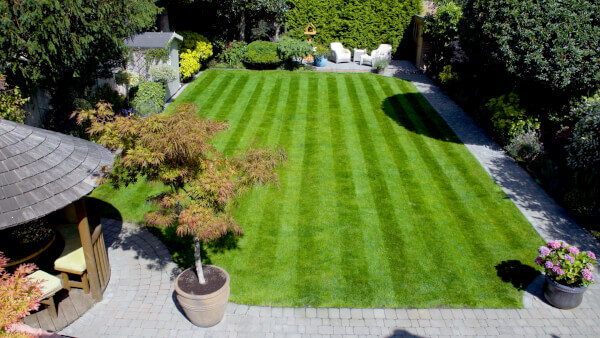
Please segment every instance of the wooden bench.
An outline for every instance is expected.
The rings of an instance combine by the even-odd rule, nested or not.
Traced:
[[[58,277],[52,275],[42,270],[38,270],[31,274],[26,277],[28,279],[32,281],[38,282],[43,294],[42,294],[40,302],[41,303],[48,306],[52,317],[57,318],[57,310],[56,305],[54,299],[54,295],[63,288],[61,281]]]
[[[70,287],[75,287],[82,288],[87,295],[90,292],[85,259],[83,248],[81,247],[57,259],[54,264],[54,269],[62,273],[61,274],[64,288],[70,291]],[[81,281],[69,280],[69,274],[74,274],[80,276]]]

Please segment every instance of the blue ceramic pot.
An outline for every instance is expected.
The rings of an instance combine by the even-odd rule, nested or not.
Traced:
[[[314,65],[317,67],[325,67],[327,62],[327,59],[325,58],[315,58]]]

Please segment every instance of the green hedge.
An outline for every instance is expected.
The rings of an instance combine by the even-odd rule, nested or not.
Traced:
[[[254,68],[264,69],[267,68],[274,68],[278,66],[282,61],[278,54],[277,47],[277,43],[265,41],[254,41],[247,46],[247,50],[245,58],[245,62]]]
[[[421,0],[331,0],[327,1],[319,0],[290,0],[291,8],[287,15],[288,25],[288,35],[297,38],[307,39],[303,32],[310,21],[316,26],[317,32],[314,39],[317,43],[326,44],[336,41],[342,42],[346,48],[365,48],[372,49],[377,48],[379,44],[385,43],[392,44],[394,52],[399,45],[405,30],[410,23],[413,15],[421,12]]]

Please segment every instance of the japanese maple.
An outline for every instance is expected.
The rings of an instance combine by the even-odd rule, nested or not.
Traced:
[[[180,104],[172,115],[160,114],[145,118],[115,115],[108,104],[99,103],[94,110],[75,112],[79,124],[90,119],[91,125],[88,131],[99,143],[112,150],[119,150],[112,171],[104,176],[116,186],[127,185],[143,178],[149,181],[158,181],[170,187],[169,191],[150,199],[158,205],[158,210],[146,214],[145,219],[148,224],[160,226],[175,226],[179,236],[190,235],[194,237],[196,269],[200,283],[205,283],[200,254],[200,241],[211,242],[229,233],[242,234],[242,229],[232,216],[233,199],[254,186],[277,182],[278,176],[275,170],[278,164],[287,159],[283,148],[273,150],[250,147],[247,151],[233,157],[228,157],[214,147],[211,141],[215,135],[230,128],[226,123],[198,117],[195,104]]]
[[[30,312],[39,309],[39,302],[42,292],[39,286],[39,282],[30,281],[25,277],[37,269],[36,265],[30,264],[22,264],[17,267],[13,273],[9,273],[4,267],[9,261],[0,250],[0,335],[7,334],[11,326],[19,321],[24,317],[30,314]]]

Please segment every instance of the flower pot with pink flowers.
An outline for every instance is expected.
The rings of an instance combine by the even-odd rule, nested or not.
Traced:
[[[590,251],[581,251],[576,247],[570,245],[562,241],[549,241],[546,246],[541,246],[538,250],[540,255],[535,259],[535,263],[540,265],[545,269],[546,281],[544,288],[544,298],[552,305],[561,309],[571,309],[580,305],[588,285],[594,283],[594,277],[592,272],[596,261],[596,257],[594,253]]]

